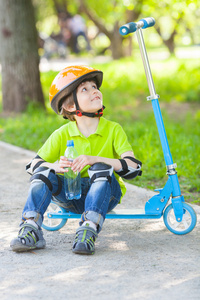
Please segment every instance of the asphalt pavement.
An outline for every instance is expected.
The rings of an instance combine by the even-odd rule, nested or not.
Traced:
[[[68,220],[67,224],[59,231],[53,232],[44,230],[44,235],[48,246],[42,250],[25,253],[16,253],[11,251],[9,245],[12,238],[16,237],[23,207],[27,196],[29,185],[29,176],[25,171],[25,166],[36,153],[1,142],[0,143],[0,163],[1,167],[0,194],[0,201],[1,205],[0,214],[0,300],[27,299],[84,299],[105,300],[109,299],[176,300],[200,300],[200,226],[199,222],[200,206],[192,205],[197,215],[197,224],[193,231],[186,235],[176,235],[170,232],[165,226],[162,218],[155,220],[106,220],[102,231],[99,235],[96,245],[96,253],[92,256],[84,256],[73,254],[71,250],[75,232],[78,226],[78,220]],[[151,191],[127,184],[127,192],[119,208],[136,209],[143,209],[146,202],[155,193]]]

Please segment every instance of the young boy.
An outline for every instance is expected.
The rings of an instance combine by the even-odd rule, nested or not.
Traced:
[[[41,227],[43,220],[43,216],[53,196],[55,201],[61,206],[74,213],[82,214],[73,245],[72,252],[79,254],[93,254],[95,250],[94,244],[98,234],[101,231],[106,214],[114,208],[120,201],[125,192],[125,186],[121,178],[133,178],[140,174],[141,162],[135,159],[132,150],[125,133],[120,125],[114,122],[109,121],[102,117],[104,108],[102,94],[99,89],[102,83],[103,75],[101,71],[85,66],[70,66],[58,73],[51,85],[49,94],[51,106],[54,111],[70,121],[53,133],[38,152],[36,157],[32,160],[28,167],[28,171],[32,174],[29,194],[22,215],[22,221],[19,232],[18,237],[11,241],[11,247],[13,251],[21,252],[36,249],[44,248],[46,244]],[[64,180],[64,174],[70,166],[74,172],[78,170],[81,174],[81,188],[82,190],[80,199],[68,200],[65,195]],[[76,149],[80,155],[72,162],[63,156],[66,149],[67,140],[73,140]]]

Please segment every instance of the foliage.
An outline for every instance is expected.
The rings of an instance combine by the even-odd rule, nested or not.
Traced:
[[[164,61],[152,60],[151,65],[156,91],[161,96],[160,101],[173,102],[173,101],[184,102],[188,101],[191,102],[200,102],[200,84],[199,80],[200,76],[200,69],[195,60],[178,60],[174,58],[171,58]],[[105,89],[106,97],[109,101],[110,108],[114,108],[116,110],[123,110],[124,105],[128,106],[132,106],[132,99],[138,99],[133,103],[141,103],[147,97],[149,93],[145,75],[143,69],[141,58],[139,61],[136,54],[136,60],[122,59],[118,61],[114,61],[110,64],[104,65],[104,83],[103,88]],[[116,106],[115,104],[115,97],[122,97],[121,106]],[[96,67],[101,69],[102,65],[96,65]],[[150,55],[151,57],[151,50]]]
[[[122,60],[96,66],[104,71],[104,82],[101,90],[104,96],[104,103],[106,107],[105,115],[108,119],[119,122],[123,127],[126,132],[134,150],[135,156],[143,161],[143,177],[135,179],[132,183],[144,187],[149,188],[162,187],[167,180],[164,160],[153,113],[150,102],[146,102],[146,96],[149,95],[146,82],[143,73],[143,69],[139,61],[133,62],[127,59]],[[152,64],[152,73],[156,75],[155,86],[158,87],[161,98],[160,102],[169,143],[174,161],[178,164],[178,173],[182,190],[186,196],[186,200],[199,203],[199,184],[200,176],[199,159],[200,147],[199,143],[200,129],[199,83],[197,79],[194,80],[194,72],[199,79],[199,69],[193,64],[193,60],[183,61],[178,62],[172,58],[164,62],[158,64],[155,60]],[[57,72],[52,71],[40,74],[44,93],[46,98],[47,112],[31,103],[25,113],[8,118],[0,118],[0,136],[2,140],[25,148],[37,151],[52,132],[66,122],[51,110],[48,103],[48,93],[49,87]],[[182,74],[179,79],[176,75],[176,82],[174,74]],[[193,85],[195,80],[196,86]]]
[[[50,134],[60,126],[62,125],[62,120],[50,113],[45,112],[41,107],[34,103],[30,103],[28,108],[26,112],[19,115],[14,116],[7,118],[2,118],[0,121],[0,132],[1,139],[9,143],[20,146],[24,148],[34,150],[38,150],[45,141]]]
[[[200,20],[200,9],[197,0],[189,0],[185,1],[173,0],[166,0],[162,1],[156,0],[109,0],[111,1],[103,0],[99,1],[87,0],[64,1],[56,0],[44,1],[46,0],[32,0],[36,8],[37,22],[38,31],[44,31],[50,35],[50,30],[58,31],[58,24],[56,24],[56,17],[55,2],[63,4],[66,3],[66,10],[73,15],[74,14],[79,13],[86,19],[89,34],[92,41],[92,47],[97,51],[102,51],[106,48],[111,45],[111,41],[114,42],[114,36],[118,31],[119,26],[128,22],[134,22],[142,18],[150,16],[154,17],[156,21],[156,26],[148,34],[152,45],[160,46],[164,44],[172,54],[173,54],[175,45],[187,45],[198,44],[200,36],[199,32]],[[130,48],[128,45],[128,40],[124,40],[124,49],[127,48],[125,52],[130,55]],[[117,47],[121,47],[120,43]]]
[[[32,0],[35,8],[36,16],[36,22],[37,28],[39,32],[43,32],[49,35],[53,32],[58,32],[59,30],[58,22],[56,13],[54,7],[53,0],[43,1],[45,0]]]

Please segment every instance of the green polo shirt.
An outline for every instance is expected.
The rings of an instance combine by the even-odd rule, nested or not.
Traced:
[[[64,153],[66,149],[67,140],[73,140],[75,148],[79,155],[84,155],[104,157],[111,158],[119,159],[123,153],[128,151],[132,151],[132,148],[128,142],[127,137],[123,129],[118,123],[107,120],[101,116],[96,132],[88,137],[85,137],[79,130],[77,126],[76,122],[70,122],[64,125],[52,133],[45,143],[38,152],[38,155],[43,159],[48,162],[53,163],[59,160],[60,156],[64,156]],[[124,196],[126,189],[124,183],[121,178],[115,173],[117,179],[120,185],[122,192],[122,196]],[[86,166],[81,172],[81,177],[88,177],[87,169],[91,166]]]

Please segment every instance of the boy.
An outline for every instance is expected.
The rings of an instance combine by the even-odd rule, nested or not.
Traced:
[[[28,167],[28,171],[32,174],[29,195],[22,214],[22,221],[19,232],[18,237],[11,241],[11,247],[13,251],[21,252],[36,249],[44,248],[46,244],[43,235],[41,227],[44,214],[53,196],[55,201],[61,206],[72,212],[82,214],[82,215],[73,245],[72,252],[79,254],[93,254],[95,250],[94,244],[98,234],[101,230],[105,219],[106,213],[112,210],[120,201],[125,192],[125,186],[120,176],[129,179],[141,174],[141,162],[135,159],[131,147],[123,130],[119,124],[107,120],[102,117],[104,108],[102,94],[99,89],[102,83],[103,73],[99,70],[85,66],[70,66],[59,72],[53,81],[50,89],[49,96],[52,109],[57,113],[70,120],[70,122],[61,127],[53,133],[38,152],[36,157],[32,160]],[[81,174],[81,184],[82,194],[79,200],[68,200],[65,195],[63,175],[67,171],[70,166],[74,172],[78,170]],[[73,140],[75,147],[80,155],[72,162],[63,156],[66,148],[67,140]]]

